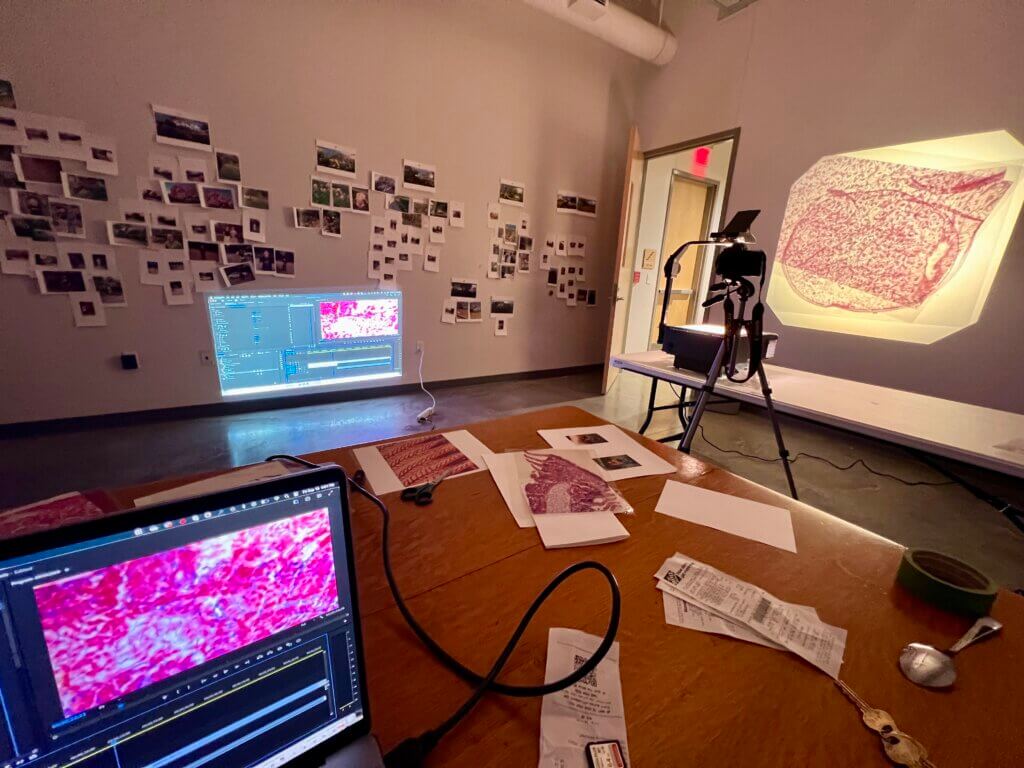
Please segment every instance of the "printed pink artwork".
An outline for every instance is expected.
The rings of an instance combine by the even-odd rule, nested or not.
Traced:
[[[333,340],[395,335],[399,334],[398,299],[359,299],[330,302],[321,302],[319,306],[321,330],[321,337],[326,340]]]
[[[110,514],[110,503],[105,510],[88,496],[81,493],[74,492],[14,509],[0,511],[0,539],[11,538],[41,531],[83,522]],[[107,503],[103,493],[93,493],[100,501]]]
[[[193,543],[172,550],[123,562],[35,587],[34,592],[57,689],[65,717],[81,712],[171,677],[338,608],[339,603],[328,512],[326,508]]]
[[[450,476],[479,469],[475,463],[466,456],[442,434],[432,434],[425,436],[385,444],[378,447],[379,452],[403,485],[409,486],[431,481],[445,475]]]
[[[777,259],[789,284],[803,299],[819,306],[871,313],[918,307],[938,290],[967,253],[979,228],[1011,186],[1004,168],[973,171],[944,171],[840,155],[822,158],[793,185],[781,231]]]
[[[532,514],[547,514],[607,511],[626,514],[632,510],[625,501],[610,485],[597,475],[556,454],[542,454],[527,451],[522,455],[529,468],[529,477],[522,487]]]

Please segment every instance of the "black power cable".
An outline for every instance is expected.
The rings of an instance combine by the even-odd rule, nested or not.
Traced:
[[[386,756],[385,764],[391,768],[409,768],[420,765],[437,743],[465,717],[488,691],[512,697],[526,698],[546,695],[566,689],[589,675],[606,656],[615,640],[621,615],[621,596],[615,577],[606,566],[595,561],[583,561],[570,566],[557,575],[533,601],[487,674],[482,676],[462,664],[441,647],[418,622],[406,604],[393,574],[389,544],[390,512],[383,502],[354,479],[346,475],[349,487],[370,501],[382,514],[382,552],[385,575],[395,603],[406,622],[420,640],[443,665],[462,679],[476,686],[472,694],[451,716],[438,726],[416,737],[406,739]],[[572,576],[586,570],[596,570],[606,579],[611,593],[612,603],[608,625],[602,641],[590,658],[571,674],[554,682],[541,685],[514,685],[497,682],[497,677],[507,662],[529,624],[546,599],[564,582]],[[267,460],[281,459],[316,469],[317,464],[290,455],[272,455]]]

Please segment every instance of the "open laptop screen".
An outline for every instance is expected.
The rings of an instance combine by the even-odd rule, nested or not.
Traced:
[[[133,518],[134,529],[62,542],[59,548],[24,553],[0,562],[0,765],[99,768],[223,768],[283,765],[363,720],[364,711],[341,475],[336,472],[304,474],[308,486],[276,481],[206,499],[228,506],[212,506],[201,499],[165,505]]]

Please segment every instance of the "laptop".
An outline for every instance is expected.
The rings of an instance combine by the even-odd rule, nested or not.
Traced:
[[[282,766],[383,766],[370,726],[345,475],[338,467],[325,467],[0,543],[0,767],[99,768],[274,768]]]

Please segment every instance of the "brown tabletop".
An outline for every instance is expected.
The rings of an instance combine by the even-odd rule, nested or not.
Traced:
[[[430,507],[414,507],[390,493],[392,556],[397,579],[413,612],[446,650],[484,674],[532,600],[560,570],[582,559],[599,560],[615,573],[622,591],[621,676],[630,752],[634,766],[887,766],[877,738],[861,724],[857,711],[825,675],[793,655],[734,640],[665,625],[661,596],[651,575],[676,550],[757,585],[786,601],[815,607],[822,620],[849,630],[841,677],[874,706],[889,711],[902,729],[924,743],[938,768],[1024,765],[1024,735],[1018,706],[1024,671],[1024,599],[1003,591],[991,613],[1004,624],[1003,634],[968,650],[957,660],[959,678],[953,689],[942,693],[918,688],[903,678],[895,662],[901,647],[912,640],[948,647],[971,623],[922,604],[893,584],[903,548],[871,533],[639,435],[630,435],[677,467],[676,474],[623,480],[616,484],[637,513],[621,519],[631,538],[612,545],[545,551],[535,530],[518,528],[487,472],[445,480]],[[386,587],[380,552],[381,515],[366,500],[353,496],[352,522],[373,728],[385,752],[402,739],[435,726],[463,702],[471,689],[434,661],[403,622]],[[430,765],[509,767],[537,763],[541,701],[489,695],[434,751]],[[791,509],[798,551],[797,555],[653,512],[666,477]],[[607,588],[599,575],[588,573],[571,578],[541,609],[501,677],[509,683],[542,682],[549,626],[565,626],[603,635],[610,603]],[[467,426],[492,451],[547,447],[536,430],[608,423],[582,410],[564,406]],[[197,478],[178,478],[109,492],[121,505],[130,506],[132,499]],[[359,468],[350,447],[305,456],[315,462],[335,461],[351,473]]]

